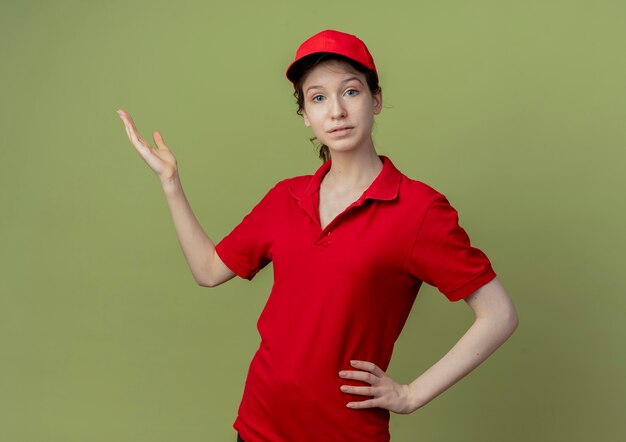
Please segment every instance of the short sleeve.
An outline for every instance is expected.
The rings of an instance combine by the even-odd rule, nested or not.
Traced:
[[[444,195],[440,195],[433,202],[425,214],[411,251],[409,266],[411,274],[430,285],[434,286],[451,301],[457,301],[466,297],[496,277],[490,261],[486,255],[479,249],[472,246],[468,234],[459,224],[457,211],[452,207]]]
[[[275,207],[277,184],[262,198],[231,232],[224,237],[215,247],[217,253],[227,267],[242,278],[250,280],[271,261],[270,248],[272,240],[272,231],[270,223]]]

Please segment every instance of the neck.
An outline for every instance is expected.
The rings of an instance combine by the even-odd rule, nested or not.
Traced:
[[[344,190],[362,188],[367,188],[377,176],[383,167],[382,161],[372,146],[372,149],[362,150],[361,149],[348,152],[332,152],[332,158],[331,167],[324,178],[325,181],[337,190]]]

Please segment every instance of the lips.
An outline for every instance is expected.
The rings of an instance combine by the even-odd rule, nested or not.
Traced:
[[[354,127],[350,126],[339,126],[341,127],[337,127],[330,130],[329,133],[333,133],[339,131],[343,131],[348,129],[352,129]]]

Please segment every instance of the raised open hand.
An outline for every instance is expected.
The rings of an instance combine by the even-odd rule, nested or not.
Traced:
[[[157,147],[153,148],[143,139],[137,130],[132,119],[128,113],[121,109],[117,111],[125,126],[126,132],[130,141],[138,153],[148,165],[157,175],[162,182],[170,180],[177,174],[177,161],[169,149],[164,143],[161,134],[157,131],[153,131],[153,137]]]
[[[358,409],[380,407],[399,414],[407,414],[412,413],[416,409],[412,402],[411,393],[409,386],[397,383],[375,364],[367,361],[357,361],[350,361],[353,367],[360,369],[360,371],[350,371],[344,370],[340,372],[340,377],[347,379],[356,379],[370,384],[370,387],[362,386],[354,386],[342,385],[341,390],[347,393],[373,397],[370,399],[347,403],[348,408]]]

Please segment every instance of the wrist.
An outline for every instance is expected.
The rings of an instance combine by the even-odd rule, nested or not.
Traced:
[[[411,413],[424,406],[428,402],[419,391],[414,384],[408,384],[407,387],[408,402],[410,409],[410,413]]]
[[[159,177],[160,182],[164,192],[171,192],[180,189],[181,183],[178,175],[179,174],[175,173],[168,177]]]

